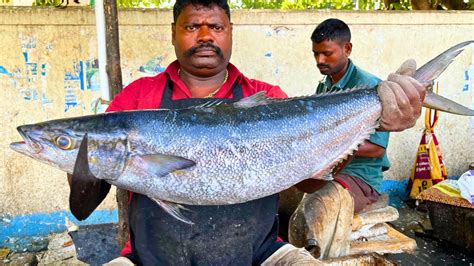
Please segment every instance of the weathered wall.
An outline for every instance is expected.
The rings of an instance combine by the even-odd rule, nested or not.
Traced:
[[[8,148],[9,143],[21,139],[14,128],[22,124],[91,113],[93,101],[99,97],[96,60],[97,54],[94,15],[91,10],[70,8],[60,9],[0,8],[0,31],[2,51],[0,55],[0,102],[2,109],[0,152],[0,216],[55,212],[68,210],[68,186],[64,173],[15,153]],[[309,37],[316,24],[327,18],[336,17],[348,22],[352,30],[354,45],[352,59],[360,66],[382,77],[395,70],[404,59],[415,58],[420,65],[455,43],[474,38],[474,12],[340,12],[316,11],[234,11],[231,16],[234,23],[234,46],[232,60],[247,75],[279,85],[291,95],[311,94],[321,78],[314,62]],[[150,10],[121,10],[119,15],[121,55],[124,84],[129,83],[140,76],[151,75],[163,70],[175,58],[170,36],[171,12]],[[465,171],[469,162],[474,162],[473,135],[469,118],[442,114],[437,129],[449,175],[459,175]],[[424,123],[420,121],[415,127],[402,133],[392,134],[389,150],[392,168],[385,176],[389,179],[402,180],[409,176]],[[467,49],[440,78],[440,93],[464,105],[473,107],[472,79],[469,87],[465,85],[466,71],[471,63],[473,55],[472,49]],[[101,209],[113,209],[115,205],[114,197],[110,196]]]

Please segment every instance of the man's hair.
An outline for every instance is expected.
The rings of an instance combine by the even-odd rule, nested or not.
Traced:
[[[313,32],[311,36],[311,40],[316,43],[322,42],[326,40],[342,42],[350,42],[351,38],[351,33],[349,28],[347,24],[339,19],[332,18],[324,21],[317,26]]]
[[[182,11],[187,5],[200,6],[211,8],[214,6],[217,6],[223,9],[230,20],[230,9],[227,0],[176,0],[176,1],[173,8],[173,16],[174,22],[176,22],[178,17]]]

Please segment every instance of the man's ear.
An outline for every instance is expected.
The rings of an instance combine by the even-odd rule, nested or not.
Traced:
[[[176,27],[175,23],[171,23],[172,39],[172,43],[173,47],[175,43],[176,30]]]
[[[346,42],[344,45],[344,51],[347,57],[349,57],[351,53],[352,49],[352,43],[350,42]]]

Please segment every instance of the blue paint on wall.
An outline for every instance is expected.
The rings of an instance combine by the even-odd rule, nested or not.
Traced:
[[[469,91],[469,71],[467,70],[465,70],[464,74],[465,74],[464,78],[465,82],[463,87],[463,91]]]
[[[8,72],[6,68],[0,65],[0,74],[3,74],[8,76],[12,76],[12,74]]]
[[[28,63],[28,53],[27,52],[23,52],[23,56],[24,56],[25,63]]]
[[[78,72],[80,83],[80,88],[83,92],[85,88],[84,74],[85,76],[84,68],[84,64],[82,60],[79,63],[79,74]]]
[[[51,233],[57,233],[66,231],[66,219],[69,219],[73,224],[80,225],[85,225],[111,223],[118,223],[118,210],[97,210],[92,213],[91,216],[84,221],[79,221],[73,217],[69,211],[65,211],[50,213],[40,213],[24,215],[20,215],[13,217],[0,217],[0,247],[6,247],[16,251],[23,251],[28,250],[32,251],[31,247],[36,245],[31,245],[31,241],[39,241],[40,238],[46,236]]]
[[[29,100],[27,101],[36,100],[38,99],[38,94],[36,90],[34,89],[24,89],[20,91],[20,92],[24,100]]]
[[[46,64],[41,64],[41,76],[46,76]]]
[[[83,89],[83,77],[82,79],[83,73],[81,63],[83,61],[79,61],[79,63],[74,62],[72,68],[65,72],[64,79],[65,101],[65,112],[68,112],[70,109],[79,105],[78,98],[76,94],[79,90]]]
[[[143,65],[139,67],[139,71],[145,73],[155,75],[165,71],[165,67],[161,66],[162,61],[164,60],[164,56],[158,56],[154,58],[153,58],[147,62]]]
[[[33,75],[37,75],[37,63],[26,63],[27,68],[29,72],[29,74]]]
[[[265,55],[265,57],[270,58],[272,58],[272,52],[266,52]]]
[[[99,91],[100,89],[100,81],[98,65],[98,59],[94,59],[86,61],[86,81],[87,89],[93,91]]]

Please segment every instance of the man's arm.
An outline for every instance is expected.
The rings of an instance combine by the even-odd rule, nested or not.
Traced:
[[[106,111],[107,112],[117,111],[132,110],[137,108],[139,95],[138,96],[139,90],[142,85],[141,83],[142,79],[138,79],[133,82],[127,86],[119,93],[114,97]]]
[[[385,148],[382,147],[367,140],[357,148],[359,149],[353,154],[356,156],[361,157],[378,158],[383,156],[385,152]]]

